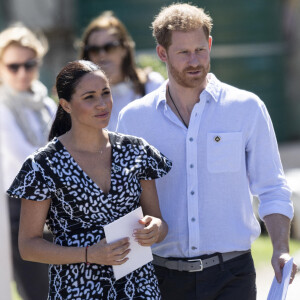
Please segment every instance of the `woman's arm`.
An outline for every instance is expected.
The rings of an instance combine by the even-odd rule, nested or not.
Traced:
[[[22,200],[19,235],[19,249],[21,257],[25,260],[50,264],[69,264],[85,262],[85,247],[67,247],[56,245],[43,239],[43,229],[51,201],[51,198],[40,202],[23,199]],[[106,244],[106,238],[88,248],[88,262],[91,263],[109,265],[119,265],[125,263],[127,260],[126,256],[130,252],[128,238],[126,238],[111,244]]]
[[[159,206],[159,202],[156,189],[155,180],[141,180],[142,192],[140,199],[140,202],[145,216],[139,222],[145,226],[145,228],[135,230],[134,235],[136,239],[141,245],[146,246],[151,246],[152,244],[161,242],[166,237],[168,230],[167,223],[163,220]]]

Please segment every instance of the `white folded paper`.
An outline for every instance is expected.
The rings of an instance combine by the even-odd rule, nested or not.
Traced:
[[[153,260],[152,252],[151,251],[151,247],[147,247],[139,245],[134,239],[133,234],[134,229],[144,228],[144,226],[138,222],[143,216],[142,208],[140,207],[133,211],[128,214],[109,224],[104,226],[104,230],[106,237],[107,242],[111,243],[126,237],[130,238],[129,242],[130,244],[129,248],[132,249],[127,256],[129,259],[124,264],[120,265],[115,265],[111,267],[113,267],[114,275],[117,280]]]
[[[288,288],[292,269],[293,265],[293,258],[292,258],[287,262],[286,262],[283,268],[282,273],[282,279],[281,283],[278,283],[275,276],[274,277],[268,296],[267,300],[285,300],[286,298]]]

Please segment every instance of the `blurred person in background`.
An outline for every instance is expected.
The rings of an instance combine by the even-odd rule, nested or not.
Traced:
[[[85,30],[82,38],[82,42],[79,57],[82,59],[89,60],[101,66],[105,73],[109,79],[114,103],[109,124],[107,128],[109,130],[115,131],[119,112],[124,107],[130,102],[147,94],[159,87],[164,79],[159,73],[144,69],[140,69],[136,67],[134,50],[135,44],[124,25],[119,19],[114,16],[112,12],[106,11],[98,17],[91,21]]]
[[[47,141],[52,119],[56,111],[56,103],[48,97],[47,88],[38,80],[40,63],[47,50],[47,40],[39,38],[31,31],[20,23],[6,29],[0,33],[0,141],[1,176],[6,190],[23,163],[24,159]],[[20,209],[20,200],[10,198],[8,202],[10,217],[12,250],[13,266],[13,275],[17,285],[18,292],[24,300],[37,300],[46,299],[48,288],[48,266],[24,261],[20,257],[18,249],[18,236]],[[3,197],[1,201],[7,201]]]

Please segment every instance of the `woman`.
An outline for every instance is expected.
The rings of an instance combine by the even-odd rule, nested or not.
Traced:
[[[164,80],[159,73],[138,69],[136,67],[134,56],[134,42],[121,21],[108,11],[102,14],[91,22],[87,27],[83,35],[80,53],[80,59],[84,59],[89,60],[101,66],[108,77],[110,82],[114,104],[109,124],[108,129],[114,131],[116,127],[119,113],[122,108],[132,101],[141,97],[159,87]]]
[[[38,148],[45,144],[50,129],[52,117],[56,114],[56,105],[53,100],[48,97],[46,87],[38,80],[39,68],[43,57],[47,50],[47,45],[46,41],[39,39],[27,28],[21,25],[17,25],[8,28],[0,33],[0,129],[1,175],[5,190],[8,188],[14,177],[22,165],[25,158]],[[24,262],[20,257],[18,249],[18,234],[20,211],[20,201],[12,198],[9,202],[10,215],[14,278],[17,284],[18,291],[24,300],[38,300],[43,299],[47,296],[48,282],[48,271],[47,266]]]
[[[107,244],[102,227],[125,215],[141,205],[145,216],[140,222],[146,226],[134,234],[137,241],[142,245],[149,246],[163,240],[167,233],[167,225],[162,219],[159,207],[154,179],[164,176],[171,168],[171,162],[142,139],[110,132],[104,129],[108,124],[112,106],[112,99],[107,78],[98,66],[89,61],[82,60],[68,63],[57,76],[56,86],[59,99],[59,107],[49,136],[50,142],[27,159],[8,192],[11,196],[22,198],[21,220],[19,238],[19,247],[22,257],[27,260],[50,264],[50,284],[49,299],[129,299],[135,298],[160,299],[160,293],[152,264],[147,264],[117,281],[113,277],[112,265],[119,265],[126,262],[130,247],[127,237],[115,243]],[[42,231],[45,221],[54,236],[54,245],[42,239]]]

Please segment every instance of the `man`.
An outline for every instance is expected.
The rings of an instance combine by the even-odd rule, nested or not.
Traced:
[[[260,227],[253,213],[251,193],[260,197],[259,215],[264,221],[271,237],[274,249],[272,263],[277,280],[281,281],[281,271],[286,261],[290,259],[288,245],[290,222],[293,215],[293,208],[290,198],[290,192],[283,173],[274,132],[270,118],[263,102],[255,95],[220,82],[213,74],[209,73],[210,67],[211,36],[212,20],[202,9],[186,4],[175,4],[163,9],[153,22],[153,33],[157,41],[157,55],[166,64],[169,79],[160,88],[125,107],[119,116],[118,131],[143,137],[173,161],[173,167],[169,175],[157,181],[157,187],[163,216],[169,226],[169,233],[164,242],[153,247],[154,261],[163,299],[256,299],[255,272],[250,251],[251,243],[260,235]],[[294,264],[292,275],[292,280],[297,269]]]

